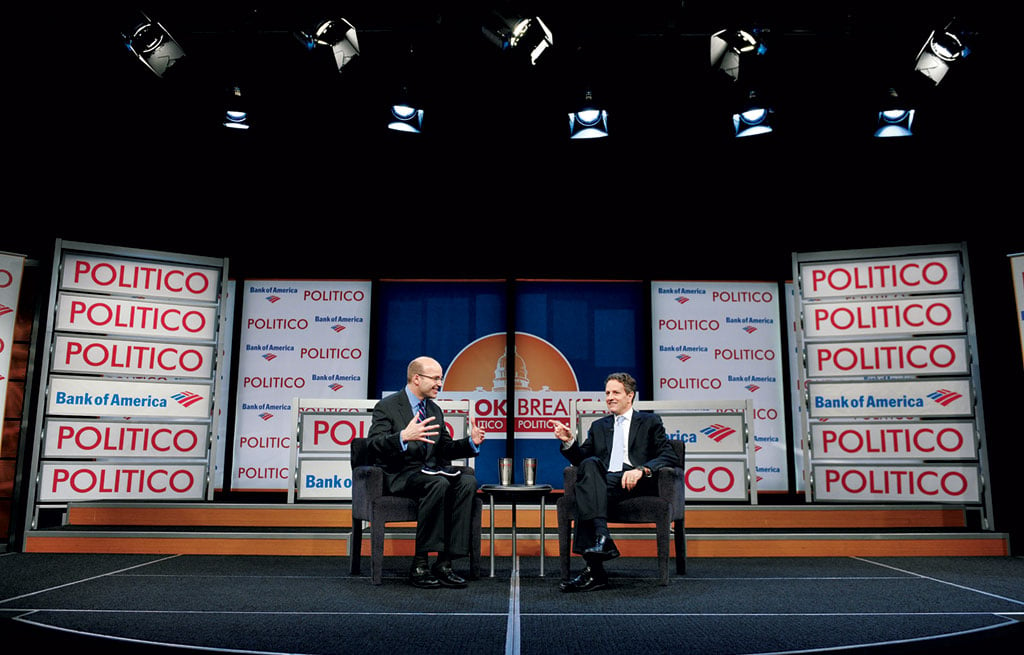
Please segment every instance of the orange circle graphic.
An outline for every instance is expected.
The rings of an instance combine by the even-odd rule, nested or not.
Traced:
[[[508,385],[514,385],[517,391],[579,391],[578,383],[574,372],[565,357],[551,344],[535,336],[524,333],[515,333],[514,366],[510,368],[506,360],[506,334],[496,333],[481,338],[471,343],[455,356],[445,374],[444,391],[505,391]]]

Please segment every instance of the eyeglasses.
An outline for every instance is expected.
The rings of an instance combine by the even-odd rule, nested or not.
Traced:
[[[420,373],[421,374],[416,374],[420,377],[432,380],[436,383],[442,383],[443,385],[444,377],[442,376],[431,376]]]

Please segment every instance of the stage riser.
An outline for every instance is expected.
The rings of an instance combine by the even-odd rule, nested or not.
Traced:
[[[963,507],[905,506],[791,506],[689,506],[686,514],[688,557],[932,556],[1008,556],[1010,542],[1005,534],[966,531],[967,515]],[[27,552],[348,556],[352,514],[348,505],[206,505],[114,504],[95,503],[69,506],[64,528],[31,531],[24,543]],[[656,552],[652,525],[610,525],[623,557],[654,557]],[[539,555],[540,507],[519,507],[516,514],[517,554],[527,557]],[[386,555],[411,556],[413,523],[388,524]],[[510,506],[495,506],[496,556],[511,556],[512,513]],[[557,515],[552,502],[545,510],[545,554],[557,558]],[[485,504],[482,519],[484,556],[490,556],[491,509]],[[364,539],[362,551],[369,556],[369,541]]]
[[[819,538],[810,538],[805,535],[774,535],[770,538],[754,535],[693,536],[687,539],[688,558],[716,557],[955,556],[1009,556],[1008,541],[1002,535],[980,535],[922,535],[904,536],[882,535],[829,535]],[[220,535],[156,537],[142,534],[113,536],[93,535],[33,535],[26,541],[26,552],[75,553],[337,556],[347,556],[349,552],[348,532],[332,536],[281,538],[267,535],[245,536],[226,536]],[[616,542],[623,557],[655,557],[657,545],[649,535],[634,539],[618,534]],[[405,533],[388,537],[385,546],[385,556],[412,556],[413,540]],[[518,556],[533,557],[540,555],[539,535],[520,535],[516,546]],[[495,544],[495,555],[511,557],[512,545],[510,535],[499,535]],[[545,553],[547,557],[558,557],[557,534],[545,537]],[[484,538],[481,549],[483,557],[490,556],[489,539]],[[369,542],[364,540],[362,552],[369,557]]]

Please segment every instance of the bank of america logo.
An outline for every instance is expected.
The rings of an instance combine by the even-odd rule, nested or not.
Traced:
[[[194,404],[204,399],[202,395],[191,392],[184,391],[177,394],[172,395],[172,399],[176,400],[180,404],[185,407],[189,407]]]
[[[14,310],[11,308],[5,305],[0,304],[0,316],[3,316],[13,312]]]
[[[701,433],[717,443],[722,441],[726,438],[735,433],[735,430],[727,426],[719,424],[712,424],[707,427],[701,429]]]
[[[273,418],[273,414],[269,412],[263,412],[258,415],[262,420],[267,421]]]
[[[282,299],[281,298],[281,297],[275,295],[271,295],[266,297],[266,300],[272,304],[277,302]]]
[[[347,328],[344,327],[346,326],[340,325],[335,325],[331,328],[337,333],[339,333]]]
[[[343,385],[339,383],[336,382],[331,384],[330,383],[329,388],[333,391],[338,391],[342,389]]]
[[[754,384],[750,384],[745,386],[745,389],[751,392],[755,392],[760,388],[758,385]]]
[[[679,304],[683,304],[688,303],[690,299],[687,297],[676,297],[675,299]]]
[[[691,360],[691,356],[686,354],[681,354],[677,356],[677,358],[680,362],[684,362],[689,360],[690,358]]]
[[[267,353],[262,356],[266,361],[273,361],[277,357],[275,354],[271,353]]]
[[[757,328],[753,326],[747,326],[743,328],[742,328],[746,333],[751,334],[757,331]]]
[[[928,397],[943,406],[948,406],[962,397],[962,394],[946,389],[940,389],[928,394]]]

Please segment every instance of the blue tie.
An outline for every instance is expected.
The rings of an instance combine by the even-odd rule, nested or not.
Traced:
[[[624,454],[626,446],[626,438],[624,431],[623,424],[625,420],[625,416],[617,416],[615,420],[615,425],[613,433],[613,444],[610,458],[609,471],[622,471],[624,462]]]

